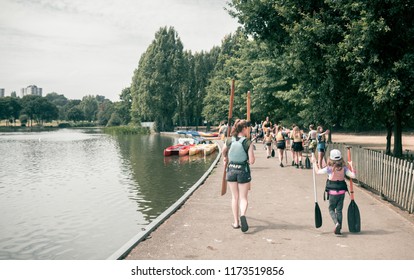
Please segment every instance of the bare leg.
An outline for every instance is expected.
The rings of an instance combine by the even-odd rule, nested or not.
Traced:
[[[240,216],[245,216],[248,206],[248,192],[250,187],[250,183],[246,183],[244,184],[239,184],[240,203]]]
[[[236,182],[228,182],[228,185],[231,191],[232,195],[232,199],[231,206],[234,220],[233,225],[234,226],[239,226],[239,190],[238,183]]]

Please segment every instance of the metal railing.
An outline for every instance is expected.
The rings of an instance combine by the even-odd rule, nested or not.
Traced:
[[[328,145],[326,155],[328,155],[331,149],[339,149],[347,162],[347,147],[351,146],[352,159],[353,165],[357,173],[357,177],[360,182],[376,192],[383,198],[394,203],[410,213],[414,213],[414,162],[407,160],[398,158],[384,154],[384,152],[371,150],[357,146],[343,144],[341,143],[333,143]]]

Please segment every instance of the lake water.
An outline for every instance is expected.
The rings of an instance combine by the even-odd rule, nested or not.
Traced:
[[[157,135],[131,135],[114,136],[101,133],[97,130],[81,130],[63,129],[51,132],[27,133],[4,133],[0,135],[0,259],[105,259],[121,247],[185,193],[204,173],[210,166],[216,157],[216,153],[206,157],[172,157],[164,158],[162,151],[166,147],[174,144],[174,138]]]

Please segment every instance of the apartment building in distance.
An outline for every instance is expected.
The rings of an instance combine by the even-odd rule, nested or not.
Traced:
[[[42,96],[42,88],[40,88],[35,85],[29,85],[28,87],[24,88],[21,89],[21,97],[22,97],[26,95],[35,95]]]
[[[5,89],[4,88],[0,88],[0,98],[5,96]]]

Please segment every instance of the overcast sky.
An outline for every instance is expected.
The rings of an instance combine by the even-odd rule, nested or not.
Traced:
[[[114,101],[119,100],[119,95],[123,88],[130,86],[132,76],[140,58],[154,38],[155,34],[161,27],[170,26],[175,28],[186,50],[199,51],[208,51],[214,46],[220,45],[224,36],[235,31],[238,25],[237,20],[231,17],[225,10],[227,0],[0,0],[0,88],[4,88],[7,97],[13,90],[20,94],[20,89],[34,84],[43,89],[43,96],[51,92],[63,94],[70,99],[80,99],[86,95],[103,95]]]

